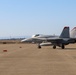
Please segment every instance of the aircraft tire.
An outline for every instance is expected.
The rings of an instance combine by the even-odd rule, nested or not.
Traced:
[[[53,49],[56,49],[56,45],[55,46],[54,44]]]
[[[38,49],[41,49],[41,47],[42,46],[38,45]]]
[[[62,49],[66,48],[65,47],[63,43],[62,45]]]

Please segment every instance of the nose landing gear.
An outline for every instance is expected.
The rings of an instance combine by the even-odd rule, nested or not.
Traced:
[[[38,49],[41,49],[41,47],[42,46],[38,45]]]

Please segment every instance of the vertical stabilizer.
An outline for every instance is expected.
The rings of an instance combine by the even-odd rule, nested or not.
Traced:
[[[64,27],[64,28],[60,36],[60,38],[70,38],[69,27]]]
[[[71,38],[76,38],[76,27],[75,27],[71,30],[70,35]]]

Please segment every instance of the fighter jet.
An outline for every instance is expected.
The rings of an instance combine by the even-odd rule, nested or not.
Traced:
[[[48,37],[45,37],[37,35],[36,35],[29,39],[25,39],[21,41],[23,42],[24,41],[32,41],[30,40],[35,41],[39,43],[38,46],[38,48],[41,48],[41,43],[44,41],[51,43],[48,45],[53,45],[53,49],[57,48],[55,47],[57,46],[62,47],[60,48],[64,49],[66,44],[67,45],[70,43],[75,43],[76,41],[76,39],[75,38],[71,38],[70,35],[69,31],[69,27],[64,27],[64,28],[60,36],[54,36],[50,37],[52,36]]]

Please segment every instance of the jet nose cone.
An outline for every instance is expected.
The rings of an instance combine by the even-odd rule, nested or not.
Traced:
[[[28,38],[30,39],[24,39],[20,41],[22,42],[32,42],[32,38]]]
[[[25,39],[21,40],[21,42],[26,42],[27,40],[28,39]]]

